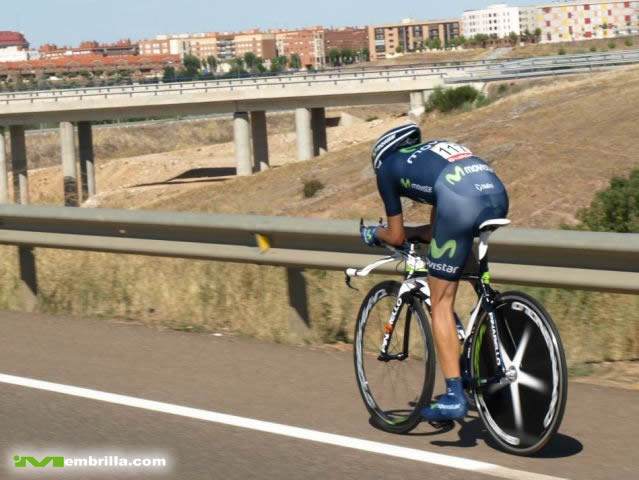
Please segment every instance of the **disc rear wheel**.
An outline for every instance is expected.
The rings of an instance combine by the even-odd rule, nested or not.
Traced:
[[[510,381],[505,379],[500,383],[493,383],[476,389],[475,396],[478,411],[489,433],[503,450],[520,455],[530,455],[545,447],[559,427],[563,416],[567,395],[567,373],[564,352],[558,332],[550,316],[538,302],[528,295],[518,292],[507,292],[498,296],[495,303],[495,313],[500,346],[505,367],[509,372]],[[500,370],[495,359],[494,338],[488,315],[484,311],[479,318],[471,349],[471,376],[487,378],[498,374]]]

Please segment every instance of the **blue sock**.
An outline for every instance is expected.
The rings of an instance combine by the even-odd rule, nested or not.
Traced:
[[[461,377],[452,378],[446,379],[446,383],[447,389],[445,394],[440,397],[438,401],[423,409],[421,413],[424,419],[428,421],[434,421],[438,422],[463,418],[466,414],[468,410],[468,404],[463,389],[463,383]]]

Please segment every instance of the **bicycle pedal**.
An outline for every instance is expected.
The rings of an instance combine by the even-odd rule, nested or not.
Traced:
[[[449,429],[454,427],[454,422],[451,420],[446,420],[444,421],[430,421],[428,422],[433,428],[438,429]]]

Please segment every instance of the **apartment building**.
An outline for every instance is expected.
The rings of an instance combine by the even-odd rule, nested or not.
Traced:
[[[269,60],[275,58],[277,55],[276,44],[276,35],[273,33],[264,33],[259,30],[247,30],[235,35],[234,37],[235,51],[235,55],[241,57],[246,53],[251,52],[265,60]]]
[[[104,56],[121,55],[137,55],[139,52],[137,43],[132,43],[130,39],[125,39],[111,44],[101,44],[95,41],[84,41],[80,43],[79,47],[72,47],[64,46],[60,47],[55,44],[45,44],[40,47],[39,52],[41,58],[52,58],[68,56],[87,55],[100,55]]]
[[[29,43],[21,33],[9,31],[0,31],[0,62],[4,62],[23,61],[32,58],[39,58],[39,54],[37,51],[29,50]]]
[[[400,22],[368,26],[369,47],[371,60],[384,58],[395,53],[398,47],[408,52],[414,51],[425,44],[430,39],[439,39],[444,46],[452,39],[461,36],[461,22],[457,20],[424,21],[409,19],[405,19]]]
[[[369,47],[368,28],[348,27],[341,27],[343,28],[331,29],[326,29],[324,32],[325,44],[325,51],[328,52],[334,48],[341,50],[346,48],[356,51],[360,51],[365,48]]]
[[[325,36],[325,31],[323,27],[319,26],[315,26],[304,29],[286,31],[278,30],[271,30],[275,35],[277,54],[289,57],[294,53],[300,56],[302,68],[321,68],[325,66],[326,59]]]
[[[521,34],[522,33],[528,32],[533,34],[538,27],[536,19],[537,14],[536,7],[532,6],[518,6],[519,12],[519,26]]]
[[[492,4],[483,9],[469,10],[464,11],[462,17],[462,32],[465,37],[469,38],[478,34],[495,35],[499,38],[503,38],[509,36],[511,32],[518,34],[523,33],[527,30],[532,33],[537,28],[536,21],[537,12],[535,7],[515,7],[504,4]]]
[[[536,9],[536,21],[542,32],[542,42],[556,42],[591,39],[596,38],[607,38],[639,32],[639,1],[605,1],[567,2],[538,5]]]
[[[178,55],[116,55],[108,56],[91,54],[73,56],[69,55],[42,59],[31,59],[24,61],[4,62],[0,64],[0,76],[5,76],[29,78],[39,78],[43,74],[59,76],[72,72],[78,73],[83,71],[92,72],[98,71],[103,72],[119,71],[126,70],[131,72],[134,78],[151,77],[161,75],[165,66],[179,64],[181,60]]]

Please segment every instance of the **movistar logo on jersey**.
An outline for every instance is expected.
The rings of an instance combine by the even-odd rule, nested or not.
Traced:
[[[455,254],[456,250],[456,240],[449,240],[439,247],[435,239],[433,239],[430,244],[430,253],[433,258],[439,259],[443,256],[448,252],[448,257],[452,259]]]
[[[411,182],[410,179],[405,178],[401,178],[403,179],[400,179],[400,185],[405,189],[412,189],[420,191],[424,193],[432,193],[432,188],[431,186],[423,185],[416,184]]]
[[[446,181],[453,185],[461,181],[465,175],[484,171],[489,172],[494,172],[492,168],[485,164],[473,164],[463,167],[459,166],[455,166],[454,173],[450,173],[445,176]]]

